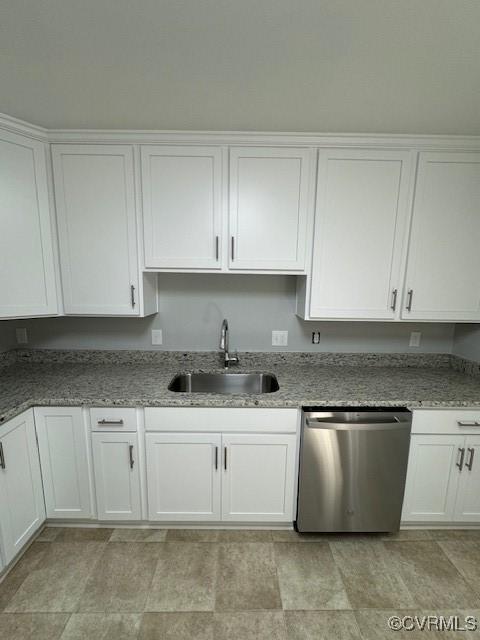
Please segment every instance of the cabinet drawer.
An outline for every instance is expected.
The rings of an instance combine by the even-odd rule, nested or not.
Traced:
[[[145,408],[145,427],[147,431],[177,431],[188,432],[193,431],[204,432],[231,432],[239,431],[243,432],[290,433],[296,433],[299,421],[299,413],[297,409],[234,408],[192,408],[171,407],[167,408]]]
[[[137,417],[135,408],[124,408],[120,407],[108,408],[90,408],[91,426],[92,431],[116,431],[137,432]]]
[[[419,434],[426,434],[430,433],[441,434],[480,434],[480,409],[467,410],[463,409],[456,409],[440,410],[431,409],[427,410],[416,410],[413,412],[412,433]]]

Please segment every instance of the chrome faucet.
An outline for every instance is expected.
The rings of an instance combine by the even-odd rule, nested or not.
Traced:
[[[229,367],[230,363],[235,364],[239,364],[239,358],[237,352],[235,352],[235,355],[231,356],[229,352],[229,330],[228,323],[227,319],[224,319],[222,324],[221,331],[221,335],[219,347],[224,353],[224,365],[226,369]]]

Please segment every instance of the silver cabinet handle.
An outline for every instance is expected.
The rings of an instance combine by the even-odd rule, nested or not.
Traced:
[[[227,470],[227,447],[224,447],[224,469]]]
[[[231,238],[231,258],[232,262],[234,261],[235,257],[235,240],[233,235]]]
[[[219,236],[217,235],[215,239],[215,251],[216,261],[220,260],[219,259]]]
[[[218,446],[215,446],[215,470],[218,470]]]
[[[97,424],[101,426],[118,425],[123,425],[124,423],[123,419],[115,420],[110,420],[102,419],[97,421]]]
[[[460,454],[460,460],[456,462],[456,466],[458,467],[460,471],[462,471],[464,462],[465,452],[465,448],[459,448],[458,451]]]
[[[133,469],[134,465],[133,452],[134,447],[133,445],[129,445],[129,459],[130,469]]]
[[[473,420],[469,421],[464,421],[461,420],[457,421],[458,426],[463,427],[480,427],[480,421],[475,421]]]
[[[391,308],[392,312],[396,310],[397,298],[398,291],[395,287],[392,292]]]
[[[6,469],[5,459],[4,455],[3,446],[3,445],[0,441],[0,468],[4,470]]]
[[[465,467],[470,471],[472,470],[474,457],[475,449],[473,448],[468,448],[467,450],[469,454],[470,454],[469,459],[465,464]]]
[[[130,285],[131,305],[133,309],[134,308],[136,303],[135,300],[135,287],[132,283],[132,285]]]
[[[410,312],[412,308],[413,293],[413,289],[409,289],[407,295],[407,299],[406,310]]]

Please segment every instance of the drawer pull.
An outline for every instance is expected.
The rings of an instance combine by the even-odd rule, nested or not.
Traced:
[[[133,453],[134,447],[133,445],[129,445],[129,461],[130,469],[132,469],[133,471],[134,466],[134,462]]]
[[[460,420],[458,421],[457,422],[458,426],[463,427],[480,427],[480,421],[470,420]]]
[[[97,424],[102,426],[119,425],[123,425],[124,423],[123,419],[115,420],[110,420],[102,419],[97,421]]]
[[[458,451],[460,454],[460,460],[456,462],[456,466],[458,467],[460,471],[462,471],[464,462],[465,454],[465,448],[459,448]]]
[[[473,448],[468,448],[468,453],[470,454],[469,459],[465,464],[465,467],[470,471],[472,470],[474,457],[475,449]]]

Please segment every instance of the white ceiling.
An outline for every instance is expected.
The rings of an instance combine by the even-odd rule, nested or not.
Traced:
[[[0,111],[40,125],[55,128],[131,128],[182,129],[480,134],[480,0],[0,0]]]

